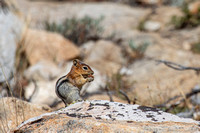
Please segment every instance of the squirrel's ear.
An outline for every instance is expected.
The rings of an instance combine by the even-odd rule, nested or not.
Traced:
[[[73,60],[73,65],[76,66],[77,66],[77,65],[79,61],[80,60],[77,59]]]

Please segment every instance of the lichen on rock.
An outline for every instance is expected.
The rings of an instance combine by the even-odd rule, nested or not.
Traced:
[[[24,122],[16,128],[15,132],[24,131],[35,131],[33,132],[42,131],[57,131],[62,129],[62,131],[70,131],[74,132],[79,131],[92,132],[99,131],[108,132],[125,131],[129,132],[138,131],[159,131],[163,132],[170,131],[175,131],[179,132],[184,131],[189,131],[193,132],[196,131],[200,131],[199,122],[191,119],[181,118],[175,115],[168,113],[162,111],[158,109],[144,106],[136,105],[124,104],[116,102],[111,102],[103,100],[93,100],[91,101],[85,101],[76,103],[71,105],[67,107],[54,112],[44,114],[40,116],[32,118]],[[72,128],[69,128],[69,123],[71,123],[70,126]]]

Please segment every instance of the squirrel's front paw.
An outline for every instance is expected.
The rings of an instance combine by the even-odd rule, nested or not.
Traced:
[[[94,77],[93,76],[89,76],[88,78],[87,76],[87,81],[90,82],[94,80]]]

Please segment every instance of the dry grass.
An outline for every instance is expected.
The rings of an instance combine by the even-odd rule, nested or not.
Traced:
[[[130,99],[131,104],[134,101],[135,97],[132,99],[131,100],[127,94],[128,94],[128,93],[131,89],[134,83],[135,82],[131,82],[126,78],[128,78],[127,76],[122,74],[118,71],[118,72],[111,75],[112,76],[107,76],[107,81],[106,86],[107,91],[111,92],[116,96],[124,100],[127,100],[127,96],[129,100]]]
[[[3,108],[3,112],[5,115],[5,120],[3,120],[3,118],[2,114],[0,118],[1,122],[1,127],[0,125],[2,132],[6,132],[5,133],[10,130],[9,125],[8,127],[7,113],[5,109],[5,103],[3,97],[2,99],[3,103],[3,107],[1,108]]]
[[[4,100],[4,98],[1,98],[3,105],[4,106],[0,108],[2,109],[1,112],[3,109],[3,114],[1,114],[0,118],[1,122],[1,126],[0,127],[3,133],[4,132],[6,133],[11,131],[8,120],[8,118],[12,117],[10,116],[8,116],[7,113],[8,109],[7,111],[5,105],[6,104]],[[19,121],[24,121],[25,119],[24,107],[23,103],[22,106],[21,104],[22,108],[19,108],[16,103],[16,100],[14,100],[14,108],[10,107],[10,104],[7,105],[9,105],[8,107],[10,111],[13,109],[14,109],[15,114],[11,114],[15,116],[13,117],[12,118],[16,117],[15,118],[15,126],[19,125],[20,124]],[[9,89],[9,93],[11,94],[11,97],[13,97],[13,92],[9,84],[4,70],[1,64],[0,63],[0,67],[5,79],[5,81]],[[21,109],[22,110],[22,114],[17,113],[20,112]],[[20,90],[22,91],[22,86]]]
[[[20,88],[16,89],[16,87],[12,88],[11,87],[9,83],[8,79],[6,76],[6,74],[2,65],[0,63],[0,69],[2,72],[5,79],[5,82],[8,88],[8,90],[9,96],[14,97],[15,97],[17,92],[17,97],[21,98],[19,99],[24,99],[23,95],[24,91],[22,86],[20,82],[17,81],[21,78],[18,75],[22,74],[24,70],[28,67],[29,64],[25,54],[25,37],[26,39],[28,20],[25,26],[24,24],[24,26],[22,30],[22,35],[21,40],[18,44],[17,46],[15,63],[16,71],[17,73],[13,75],[15,84]],[[16,99],[12,102],[14,102],[14,107],[9,104],[5,103],[3,96],[1,95],[2,98],[0,100],[2,100],[2,106],[0,110],[1,110],[0,117],[1,124],[0,125],[0,132],[6,132],[4,133],[11,132],[11,126],[12,126],[8,119],[10,118],[14,118],[16,119],[12,120],[14,122],[14,126],[18,126],[20,123],[21,122],[25,120],[25,115],[24,106],[23,102],[19,103],[15,103],[17,102]],[[15,4],[14,1],[10,0],[7,1],[8,6],[14,9],[15,8]],[[10,113],[8,112],[14,112],[15,113]],[[9,113],[9,115],[8,117],[8,113]],[[14,91],[18,91],[16,92]]]

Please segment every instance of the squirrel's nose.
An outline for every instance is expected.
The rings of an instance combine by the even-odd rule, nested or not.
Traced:
[[[95,73],[92,71],[91,74],[92,75]]]

